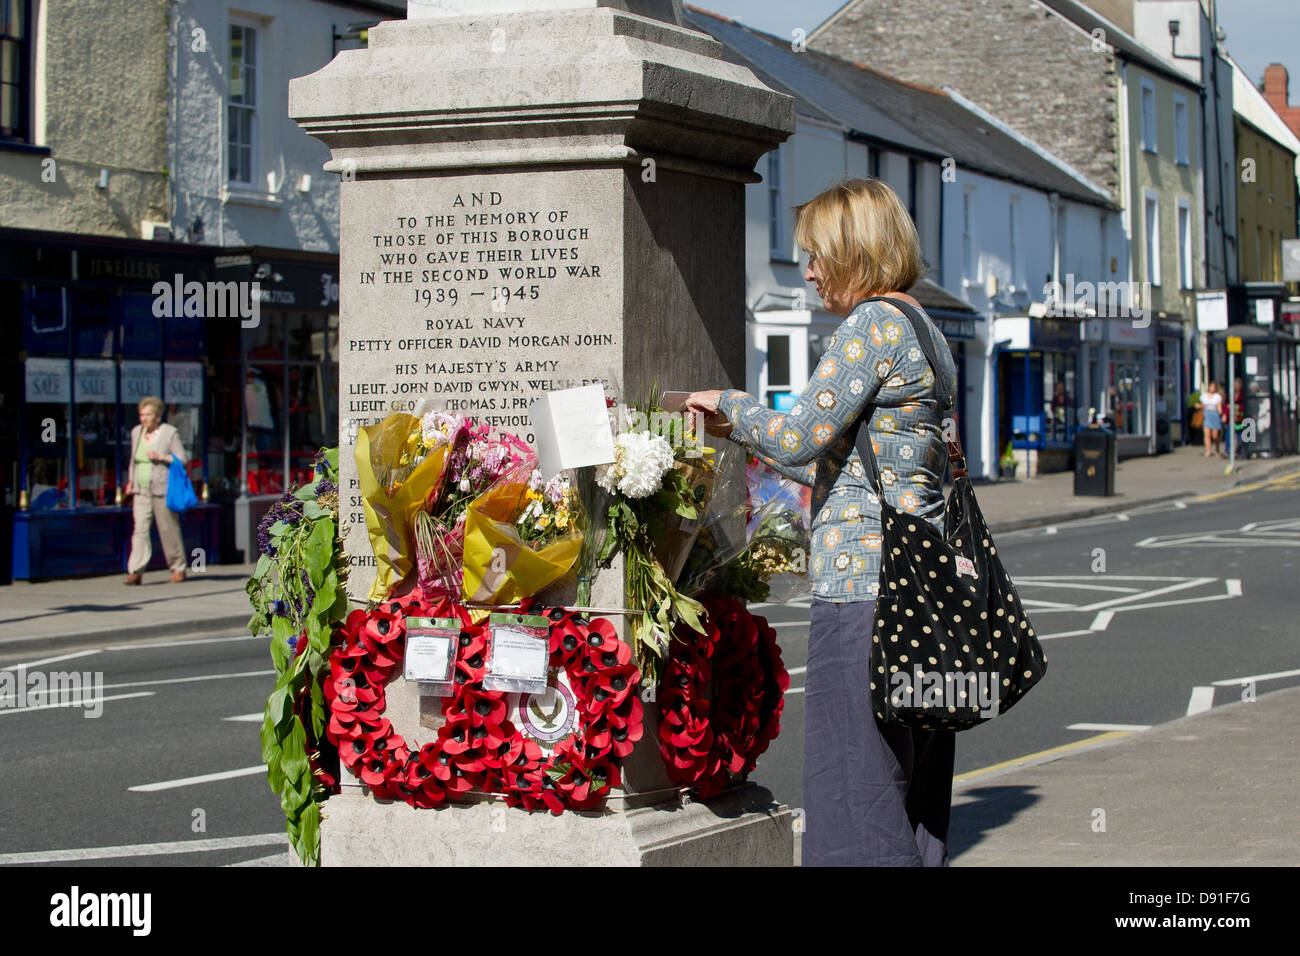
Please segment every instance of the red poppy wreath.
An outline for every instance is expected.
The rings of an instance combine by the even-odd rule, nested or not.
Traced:
[[[544,695],[515,695],[483,689],[489,637],[488,626],[474,624],[465,608],[445,598],[433,601],[410,596],[384,602],[369,611],[353,611],[339,629],[324,692],[331,712],[325,735],[338,749],[341,762],[356,774],[376,798],[401,800],[419,808],[434,807],[472,790],[504,794],[509,804],[531,810],[543,808],[555,814],[597,807],[612,786],[620,785],[620,764],[642,734],[642,704],[635,692],[639,678],[630,647],[619,639],[611,623],[603,619],[586,620],[562,608],[534,610],[550,619],[551,689]],[[385,717],[385,685],[399,670],[403,661],[407,617],[458,617],[461,623],[452,694],[442,699],[445,722],[434,739],[413,751]],[[567,707],[568,721],[547,722]],[[537,723],[551,734],[531,724],[530,711],[545,718]],[[526,736],[516,723],[534,731]]]
[[[666,666],[657,697],[660,709],[660,748],[670,779],[677,785],[690,786],[702,800],[718,794],[726,784],[752,771],[759,757],[778,734],[789,679],[773,629],[764,618],[751,614],[740,601],[727,597],[707,595],[700,599],[707,609],[707,633],[679,626],[672,660]]]

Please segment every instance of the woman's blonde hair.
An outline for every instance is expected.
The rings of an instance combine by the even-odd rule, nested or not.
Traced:
[[[794,207],[796,217],[795,238],[798,245],[820,261],[824,279],[823,286],[836,295],[844,294],[860,298],[909,289],[925,272],[916,229],[911,217],[893,190],[878,178],[843,180],[801,205]]]
[[[137,408],[142,409],[146,407],[152,408],[156,416],[161,420],[164,413],[164,404],[160,398],[156,396],[144,396],[138,403]]]

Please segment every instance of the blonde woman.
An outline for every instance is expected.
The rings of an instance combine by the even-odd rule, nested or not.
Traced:
[[[167,508],[166,499],[169,470],[173,454],[188,461],[176,427],[161,422],[164,406],[159,397],[147,396],[138,403],[139,424],[132,429],[130,440],[131,455],[125,494],[133,497],[133,535],[125,585],[142,584],[142,574],[152,558],[151,523],[156,522],[173,583],[185,580],[185,552],[177,514]]]
[[[1212,457],[1217,454],[1221,454],[1219,446],[1221,440],[1223,424],[1223,395],[1217,382],[1211,380],[1202,394],[1200,406],[1203,410],[1203,427],[1205,451],[1203,457]]]
[[[916,230],[905,208],[887,184],[872,179],[841,182],[797,208],[796,242],[810,255],[804,279],[814,285],[828,311],[843,318],[802,394],[787,414],[773,411],[751,395],[732,389],[692,393],[686,405],[709,416],[710,429],[745,444],[779,470],[813,487],[811,578],[813,585],[805,696],[803,865],[945,866],[955,741],[952,731],[923,731],[877,721],[871,710],[869,656],[880,565],[880,501],[853,446],[860,423],[866,415],[886,499],[894,506],[942,528],[942,483],[948,458],[941,427],[957,374],[941,333],[920,310],[938,350],[939,369],[931,369],[903,311],[886,300],[862,301],[880,295],[921,307],[906,291],[924,272]]]

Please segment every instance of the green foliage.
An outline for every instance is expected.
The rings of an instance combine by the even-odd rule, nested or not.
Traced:
[[[259,545],[265,548],[246,587],[254,613],[248,627],[254,635],[268,637],[277,677],[267,701],[260,736],[268,783],[280,799],[291,844],[306,865],[318,865],[320,848],[320,804],[329,794],[318,783],[312,770],[313,742],[322,739],[327,721],[323,685],[329,662],[332,625],[346,615],[345,567],[338,530],[338,448],[323,450],[317,459],[314,480],[278,501],[259,529]]]

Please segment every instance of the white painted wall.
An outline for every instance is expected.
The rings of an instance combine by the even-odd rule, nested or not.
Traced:
[[[302,131],[286,114],[288,81],[323,67],[333,56],[332,29],[343,32],[348,24],[380,19],[375,11],[303,0],[251,0],[234,11],[223,3],[190,1],[175,4],[172,22],[174,59],[169,137],[173,200],[172,225],[174,237],[215,245],[256,245],[324,252],[338,251],[338,179],[320,168],[329,158],[328,148]],[[255,177],[250,187],[228,183],[227,104],[231,21],[252,25],[257,31],[257,109]],[[195,220],[202,220],[202,237],[196,235]],[[310,176],[310,187],[303,191],[303,176]]]

